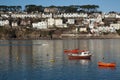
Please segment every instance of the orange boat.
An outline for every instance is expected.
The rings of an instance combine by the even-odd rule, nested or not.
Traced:
[[[64,50],[64,53],[75,53],[84,52],[85,50],[74,49],[72,50]]]
[[[64,50],[64,53],[78,53],[79,51],[79,49],[75,49],[71,50]]]
[[[98,66],[109,67],[116,67],[116,63],[108,63],[102,62],[98,62]]]

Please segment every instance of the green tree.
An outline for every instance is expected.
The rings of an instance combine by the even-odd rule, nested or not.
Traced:
[[[84,10],[86,12],[96,12],[98,10],[96,9],[100,7],[97,5],[83,5],[79,7],[82,9],[80,10]]]
[[[3,12],[12,11],[21,11],[22,7],[20,6],[11,6],[1,5],[0,7],[0,11],[5,11]]]
[[[25,7],[25,11],[26,11],[29,13],[38,11],[36,12],[43,12],[43,8],[40,4],[40,6],[32,5],[26,5]]]

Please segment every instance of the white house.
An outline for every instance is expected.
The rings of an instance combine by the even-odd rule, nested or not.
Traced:
[[[70,24],[75,24],[75,19],[68,19],[67,23]]]
[[[48,28],[53,27],[54,27],[55,20],[53,19],[55,18],[48,18],[47,22],[48,24]]]
[[[99,32],[116,32],[115,28],[113,26],[107,27],[109,26],[101,26],[97,28]]]
[[[120,29],[120,24],[110,24],[110,27],[114,27],[116,30]]]
[[[43,21],[36,23],[32,23],[33,28],[42,29],[47,29],[47,22]]]
[[[116,18],[120,18],[120,15],[116,14]]]
[[[17,22],[12,22],[12,26],[16,27],[17,26],[18,26]]]
[[[2,26],[9,25],[9,21],[7,20],[1,20],[0,22],[0,26]]]
[[[82,29],[81,27],[79,31],[82,32],[87,32],[87,28],[86,27],[82,27]]]
[[[55,26],[58,27],[63,28],[63,20],[61,19],[55,19]]]
[[[96,22],[102,22],[102,15],[99,14],[96,19]]]
[[[68,28],[67,24],[63,24],[63,26],[64,28]]]
[[[116,18],[116,14],[115,13],[111,13],[109,14],[105,14],[104,17],[107,18]]]
[[[52,13],[48,14],[44,14],[44,13],[40,16],[43,18],[51,18],[53,16]]]
[[[87,17],[89,15],[81,13],[79,13],[81,14],[77,13],[65,13],[64,12],[63,17]]]
[[[2,17],[8,18],[10,16],[6,14],[1,14],[1,18]]]
[[[11,17],[16,18],[23,18],[27,17],[32,18],[36,18],[40,16],[41,15],[33,14],[12,14]]]

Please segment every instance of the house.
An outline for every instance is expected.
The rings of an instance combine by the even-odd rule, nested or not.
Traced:
[[[18,26],[17,22],[12,22],[12,27],[17,27]]]
[[[47,21],[48,24],[48,28],[50,28],[54,27],[55,22],[54,18],[48,18]]]
[[[116,18],[120,18],[120,15],[116,14]]]
[[[46,13],[57,13],[58,12],[58,8],[45,8],[44,11]]]
[[[110,24],[110,27],[114,27],[116,30],[120,29],[120,24],[116,23],[117,24]]]
[[[33,28],[42,29],[47,29],[47,22],[46,21],[42,21],[37,23],[32,23]]]
[[[87,28],[86,27],[82,27],[78,30],[81,32],[87,32]]]
[[[75,19],[68,19],[67,23],[70,24],[75,24]]]
[[[110,14],[105,14],[104,17],[107,18],[116,18],[116,14],[114,13],[108,13]]]
[[[43,18],[51,18],[52,17],[52,13],[48,14],[43,13],[41,16]]]
[[[102,15],[99,14],[96,19],[96,22],[102,22]]]
[[[17,25],[26,26],[30,26],[31,24],[31,20],[28,18],[24,19],[22,19],[20,20],[20,24]]]
[[[31,18],[35,18],[40,17],[40,15],[32,14],[12,14],[11,17],[16,18],[27,18],[25,17]]]
[[[2,26],[9,25],[9,21],[7,20],[0,20],[0,26]]]
[[[63,20],[61,19],[55,19],[55,26],[61,28],[63,28]]]

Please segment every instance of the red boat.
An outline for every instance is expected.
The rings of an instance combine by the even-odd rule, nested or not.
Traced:
[[[116,67],[116,63],[108,63],[102,62],[98,62],[98,66],[109,67]]]
[[[84,52],[85,50],[74,49],[72,50],[64,50],[64,53],[75,53]]]
[[[77,54],[71,53],[68,54],[68,58],[71,59],[90,59],[92,55],[91,55],[89,51],[83,51],[85,52],[81,52]]]

